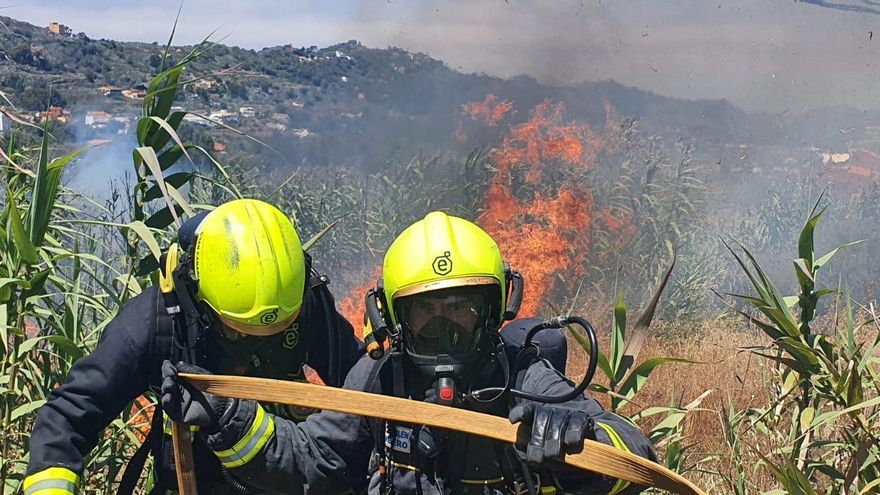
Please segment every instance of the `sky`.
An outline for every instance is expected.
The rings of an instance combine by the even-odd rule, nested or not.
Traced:
[[[796,112],[837,105],[880,110],[880,9],[873,0],[555,0],[551,1],[483,0],[404,1],[400,0],[329,0],[306,2],[274,0],[185,0],[176,39],[183,44],[198,42],[213,31],[228,44],[257,49],[273,45],[324,46],[353,39],[375,48],[393,46],[429,54],[456,70],[508,77],[525,74],[551,85],[610,79],[668,96],[696,99],[725,99],[747,110],[775,113]],[[92,37],[131,41],[166,41],[180,2],[175,0],[0,0],[1,14],[40,25],[56,20]]]

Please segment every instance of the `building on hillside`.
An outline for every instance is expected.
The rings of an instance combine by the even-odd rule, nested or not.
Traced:
[[[221,109],[210,113],[209,118],[216,121],[227,123],[237,123],[237,113],[229,111],[225,109]]]
[[[194,115],[193,113],[188,113],[183,117],[183,121],[186,122],[203,126],[208,127],[214,127],[216,124],[198,115]],[[203,114],[203,112],[194,112],[199,114]]]
[[[63,36],[69,36],[72,34],[72,30],[67,26],[54,21],[49,23],[48,30],[52,33],[56,35]]]
[[[295,136],[301,139],[306,137],[310,135],[311,133],[310,129],[304,128],[297,128],[292,131],[294,135]]]
[[[200,79],[192,83],[192,87],[195,89],[209,89],[213,88],[215,84],[214,81],[207,79]]]
[[[65,124],[69,122],[70,118],[70,114],[65,110],[61,107],[54,106],[50,106],[48,110],[40,113],[39,120],[42,122],[49,120],[57,121]]]
[[[209,117],[216,119],[224,119],[236,116],[234,112],[229,111],[225,109],[221,109],[210,113]]]
[[[226,145],[224,142],[218,141],[214,141],[212,147],[213,151],[216,153],[225,153],[226,149]]]
[[[114,87],[107,85],[97,88],[105,96],[116,96],[122,94],[122,88]]]
[[[106,112],[102,111],[90,111],[85,113],[84,120],[84,124],[88,126],[95,127],[101,125],[105,125],[111,121],[112,115]]]
[[[252,107],[240,107],[239,112],[241,116],[247,118],[251,118],[255,117],[255,109]]]
[[[130,88],[132,89],[126,89],[121,91],[122,96],[130,99],[141,100],[146,96],[146,89]]]
[[[119,127],[116,134],[127,134],[129,133],[132,121],[132,118],[125,116],[119,116],[112,119],[114,123],[116,123]]]
[[[286,130],[288,127],[284,124],[275,122],[271,122],[266,126],[270,129],[282,132]]]

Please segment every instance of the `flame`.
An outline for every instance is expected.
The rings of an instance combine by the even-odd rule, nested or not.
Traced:
[[[601,224],[616,232],[610,248],[596,258],[600,261],[624,247],[636,231],[629,216],[597,207],[588,184],[563,182],[567,169],[591,170],[601,154],[614,152],[620,140],[621,121],[611,105],[606,105],[606,125],[597,132],[585,124],[564,121],[565,105],[545,100],[532,110],[527,121],[514,125],[489,155],[495,166],[496,173],[485,194],[484,208],[477,221],[497,242],[506,261],[524,275],[526,289],[520,315],[534,316],[559,281],[568,289],[586,275],[594,226]],[[511,100],[498,101],[494,95],[488,95],[483,102],[472,102],[462,106],[463,113],[490,126],[495,126],[507,115],[516,112]],[[378,267],[371,281],[355,288],[338,305],[340,312],[354,324],[358,335],[362,338],[363,297],[382,273]],[[460,142],[468,139],[460,123],[455,135]]]
[[[378,266],[368,281],[356,287],[349,292],[347,296],[337,303],[338,310],[353,326],[357,337],[363,340],[364,320],[365,314],[364,299],[368,291],[376,286],[376,281],[381,278],[381,266]]]
[[[490,154],[498,171],[486,194],[485,209],[477,221],[496,240],[506,260],[524,275],[526,289],[521,310],[522,315],[534,316],[559,279],[570,284],[586,274],[586,261],[590,249],[592,224],[598,220],[617,231],[626,231],[630,219],[616,217],[606,210],[596,210],[592,193],[586,184],[559,184],[558,172],[567,167],[593,168],[599,154],[613,148],[613,112],[608,106],[609,125],[604,133],[598,134],[587,125],[563,122],[564,105],[545,100],[532,110],[529,120],[512,127],[509,134]],[[553,172],[553,177],[545,177],[545,172]]]
[[[589,231],[592,220],[590,213],[593,201],[589,191],[561,188],[555,197],[546,197],[540,193],[536,194],[533,200],[518,201],[505,189],[496,183],[491,186],[489,194],[489,209],[477,220],[497,242],[506,260],[516,269],[522,273],[526,281],[526,291],[521,309],[522,315],[534,315],[554,283],[555,276],[566,271],[575,276],[584,276],[583,264],[577,264],[579,248],[588,248],[590,237],[578,235]]]
[[[504,100],[498,101],[496,96],[488,94],[483,102],[470,102],[462,105],[462,113],[468,116],[473,120],[479,121],[491,127],[497,126],[504,117],[514,109],[514,103],[509,100]]]

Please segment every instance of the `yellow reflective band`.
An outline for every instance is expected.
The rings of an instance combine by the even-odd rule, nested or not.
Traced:
[[[74,495],[79,481],[79,476],[69,469],[58,467],[51,467],[29,476],[25,480],[23,486],[25,495]]]
[[[405,469],[413,471],[419,471],[419,469],[418,468],[414,466],[396,462],[394,461],[390,461],[390,464],[394,467]]]
[[[549,487],[541,487],[540,490],[541,493],[551,495],[556,493],[557,492],[556,488],[552,486],[547,486]]]
[[[164,433],[168,435],[172,435],[172,430],[171,426],[173,421],[163,412],[163,429]],[[190,432],[195,432],[199,430],[199,426],[195,425],[190,425]]]
[[[230,468],[242,466],[251,460],[260,452],[274,432],[275,426],[271,416],[265,413],[264,409],[258,404],[257,409],[253,423],[245,435],[230,449],[222,451],[216,451],[215,454],[226,468]]]
[[[611,426],[601,422],[596,421],[596,424],[600,426],[608,435],[616,449],[622,450],[628,453],[632,453],[628,447],[618,434]],[[631,482],[619,479],[617,481],[608,495],[614,495],[621,492],[629,486]]]

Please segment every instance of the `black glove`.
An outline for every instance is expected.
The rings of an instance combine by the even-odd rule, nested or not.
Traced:
[[[509,416],[510,423],[522,423],[523,427],[519,428],[521,444],[526,444],[526,450],[523,457],[528,462],[534,464],[540,464],[549,458],[558,458],[567,453],[579,453],[583,448],[583,440],[592,435],[594,424],[592,418],[583,411],[572,409],[561,405],[543,404],[529,402],[518,405],[511,409]],[[518,448],[518,452],[522,456],[522,451]]]
[[[205,393],[186,381],[178,377],[177,372],[197,374],[211,374],[209,371],[197,366],[180,362],[175,366],[165,359],[162,366],[161,404],[164,411],[172,420],[188,425],[195,425],[200,427],[201,431],[207,434],[215,433],[220,430],[219,418],[234,405],[237,400]]]

